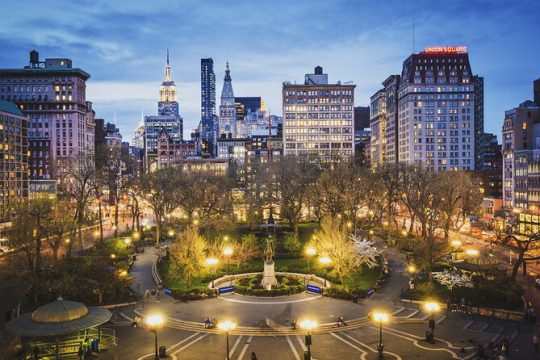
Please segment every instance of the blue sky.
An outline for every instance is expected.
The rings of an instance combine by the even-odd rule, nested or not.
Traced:
[[[532,81],[540,76],[540,0],[460,0],[418,1],[400,0],[354,1],[340,0],[204,1],[190,0],[160,1],[111,0],[31,1],[1,1],[2,24],[0,31],[0,67],[21,67],[28,62],[28,52],[35,47],[42,57],[68,57],[73,59],[74,66],[87,70],[92,76],[88,83],[87,99],[93,102],[97,116],[112,121],[114,114],[126,141],[131,141],[133,130],[141,119],[141,111],[148,115],[157,113],[157,92],[164,75],[166,47],[170,48],[172,76],[178,87],[181,114],[184,118],[185,135],[198,124],[200,117],[200,57],[213,57],[217,79],[218,103],[223,80],[225,63],[229,60],[235,96],[263,96],[272,113],[281,114],[281,82],[286,81],[299,81],[317,65],[322,65],[332,81],[353,81],[357,84],[355,105],[367,105],[370,97],[388,75],[400,73],[403,60],[412,52],[411,22],[415,20],[415,51],[431,45],[468,45],[473,73],[485,76],[485,130],[499,134],[505,111],[532,97]]]

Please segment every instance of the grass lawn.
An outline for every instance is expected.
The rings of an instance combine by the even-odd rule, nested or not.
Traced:
[[[330,277],[328,273],[329,268],[324,268],[317,264],[311,261],[310,271],[308,271],[308,264],[305,258],[297,258],[293,259],[275,259],[275,272],[313,273],[336,283],[338,279]],[[360,290],[366,290],[371,288],[380,275],[380,267],[370,268],[364,266],[361,272],[357,272],[353,274],[345,279],[345,286],[349,289],[354,290],[357,285]],[[177,290],[184,291],[188,290],[181,273],[169,269],[169,261],[160,261],[158,268],[159,272],[166,286],[172,289]],[[207,288],[208,283],[213,279],[226,275],[227,264],[223,264],[215,271],[215,275],[210,271],[206,271],[192,280],[192,289],[202,289]],[[242,263],[238,266],[232,263],[229,264],[231,274],[258,272],[263,272],[263,263],[262,259],[255,259]],[[342,287],[338,283],[336,287]]]

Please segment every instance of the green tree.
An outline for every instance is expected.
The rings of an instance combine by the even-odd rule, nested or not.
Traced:
[[[258,247],[257,240],[256,236],[252,234],[247,234],[242,237],[239,243],[235,246],[234,250],[233,259],[236,264],[238,270],[241,263],[246,262],[260,255],[260,248]]]
[[[284,236],[283,243],[283,247],[286,252],[291,253],[299,253],[301,250],[302,245],[297,236],[293,233],[286,233]]]
[[[171,256],[176,266],[182,273],[188,289],[191,289],[192,280],[201,270],[205,260],[207,247],[207,241],[200,235],[197,227],[189,225],[184,231],[180,232],[171,246]]]

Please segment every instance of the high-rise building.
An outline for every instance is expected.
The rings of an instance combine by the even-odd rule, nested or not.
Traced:
[[[216,79],[213,67],[214,63],[212,58],[201,59],[201,147],[203,154],[211,155],[215,155],[215,148],[217,135],[215,119],[216,113]]]
[[[356,131],[360,131],[370,127],[370,107],[368,107],[358,106],[354,108],[354,130]]]
[[[404,62],[399,88],[398,103],[398,162],[423,166],[432,171],[463,170],[474,170],[476,161],[475,150],[476,139],[475,128],[477,121],[475,117],[478,113],[476,98],[481,91],[475,87],[481,82],[472,73],[466,46],[451,46],[426,48],[423,52],[410,55]]]
[[[400,79],[400,75],[391,75],[382,83],[385,94],[385,103],[386,114],[385,127],[386,125],[385,135],[386,139],[384,144],[385,148],[385,163],[397,163],[398,159],[398,116],[399,112],[398,105],[398,99]]]
[[[231,138],[236,138],[236,114],[235,99],[233,90],[232,85],[232,80],[230,75],[230,71],[228,62],[227,62],[224,80],[224,83],[221,95],[220,116],[219,120],[220,128],[220,137]]]
[[[371,98],[370,108],[370,120],[371,138],[369,144],[370,160],[371,164],[374,168],[385,162],[386,140],[386,93],[384,89],[381,89],[374,94]]]
[[[288,82],[283,83],[282,93],[283,105],[283,133],[284,155],[317,155],[324,158],[335,157],[345,157],[352,158],[354,154],[354,126],[353,122],[354,106],[354,90],[356,85],[350,84],[328,84],[328,74],[323,74],[321,66],[317,66],[314,74],[306,74],[304,85],[299,85]]]
[[[47,181],[57,178],[64,170],[68,159],[90,156],[94,153],[94,113],[90,102],[86,101],[86,80],[91,76],[80,68],[73,68],[71,59],[65,58],[50,58],[40,61],[38,52],[34,50],[30,52],[30,60],[28,65],[21,69],[0,69],[0,100],[6,100],[15,103],[24,115],[28,117],[28,137],[30,154],[29,163],[29,171],[30,179]]]
[[[237,121],[243,121],[246,115],[247,115],[251,112],[255,112],[258,110],[264,110],[263,102],[261,97],[235,97],[235,105],[236,109]]]
[[[540,104],[533,101],[527,100],[515,108],[506,111],[502,129],[503,185],[503,200],[505,208],[519,208],[531,211],[538,211],[540,207]],[[535,99],[540,100],[537,96],[536,86],[540,79],[535,81]]]
[[[182,141],[183,137],[183,119],[179,114],[179,107],[177,99],[177,93],[175,84],[171,77],[171,73],[169,61],[169,54],[167,50],[167,61],[165,75],[165,79],[162,83],[159,91],[158,116],[146,116],[144,122],[144,131],[145,171],[152,171],[157,169],[158,140],[162,130],[166,131],[169,137],[174,141]]]
[[[28,191],[29,187],[28,178],[28,120],[18,108],[16,105],[8,101],[0,100],[0,223],[6,222],[11,220],[11,207],[19,202],[23,199],[28,198]]]

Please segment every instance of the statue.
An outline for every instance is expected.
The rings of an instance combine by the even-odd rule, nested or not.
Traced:
[[[273,249],[273,241],[271,236],[269,236],[266,240],[266,246],[264,252],[264,260],[267,262],[272,262],[274,250]]]
[[[277,280],[275,276],[275,272],[273,258],[274,251],[273,246],[273,240],[270,235],[266,240],[266,246],[264,252],[264,269],[263,273],[262,286],[269,291],[272,287],[277,285]]]

